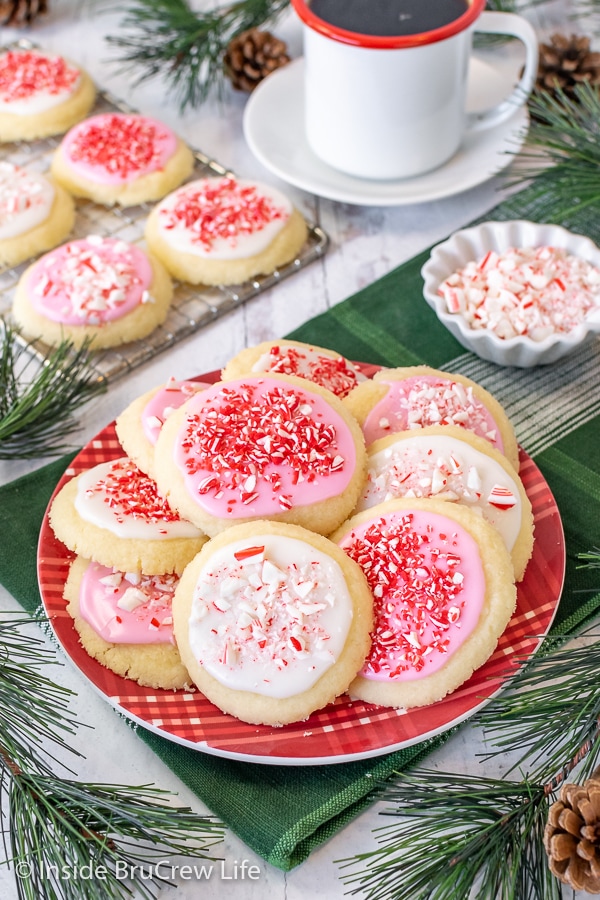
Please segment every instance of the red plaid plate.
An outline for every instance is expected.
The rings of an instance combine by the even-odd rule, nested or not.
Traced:
[[[44,606],[59,643],[75,666],[112,706],[144,727],[176,743],[222,757],[266,764],[311,765],[337,763],[377,756],[424,741],[465,720],[486,704],[517,671],[519,660],[535,651],[552,624],[560,599],[565,571],[565,544],[560,515],[553,496],[538,467],[522,450],[520,474],[533,507],[536,537],[533,555],[518,589],[517,609],[491,658],[464,685],[443,700],[427,707],[406,711],[375,706],[343,696],[302,722],[282,727],[250,725],[220,711],[199,692],[153,690],[117,676],[92,659],[81,647],[62,594],[72,554],[55,538],[45,515],[38,546],[38,576]],[[123,455],[112,422],[77,455],[57,486],[58,491],[68,479],[93,466]],[[203,381],[217,381],[217,373],[200,376]],[[375,367],[364,367],[365,373],[371,375]]]

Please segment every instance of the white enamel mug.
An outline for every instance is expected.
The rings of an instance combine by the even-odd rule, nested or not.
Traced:
[[[320,159],[336,169],[361,178],[396,179],[420,175],[441,166],[453,156],[467,133],[494,127],[509,118],[526,102],[535,81],[538,63],[538,43],[534,28],[517,14],[484,11],[485,0],[470,0],[466,12],[446,26],[419,34],[394,37],[383,37],[346,31],[313,15],[308,0],[290,0],[303,25],[305,66],[305,126],[308,145]],[[518,84],[502,102],[481,114],[469,115],[466,111],[467,80],[473,31],[514,36],[524,43],[526,54],[525,62]]]

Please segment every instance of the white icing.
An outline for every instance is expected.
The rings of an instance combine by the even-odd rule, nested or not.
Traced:
[[[189,624],[189,640],[192,653],[210,675],[230,689],[253,692],[275,698],[291,697],[307,690],[335,663],[344,646],[351,623],[353,605],[342,570],[333,558],[296,538],[258,534],[255,539],[239,540],[213,553],[199,576],[195,589]],[[253,546],[264,547],[263,551],[249,558],[238,560],[234,554]]]
[[[27,170],[3,160],[0,164],[0,240],[12,239],[31,230],[45,221],[48,217],[54,201],[55,191],[51,183],[41,174]]]
[[[178,253],[186,253],[205,259],[236,260],[253,256],[265,251],[286,224],[292,211],[292,204],[285,195],[273,187],[249,181],[240,180],[235,183],[241,186],[255,186],[260,190],[260,195],[265,197],[276,207],[284,212],[283,216],[268,222],[259,229],[250,233],[238,233],[232,227],[232,236],[228,238],[217,237],[212,240],[209,246],[197,239],[194,229],[180,224],[172,228],[163,228],[163,218],[159,215],[158,220],[161,237]],[[160,210],[172,211],[181,195],[190,190],[196,182],[192,182],[169,195],[158,205]]]
[[[508,550],[512,550],[521,528],[522,508],[518,484],[497,461],[465,441],[452,437],[416,433],[414,437],[399,439],[385,449],[370,455],[368,467],[368,481],[356,511],[369,508],[383,501],[398,497],[433,497],[457,502],[480,512],[500,533]],[[493,490],[499,486],[507,489],[506,508],[500,509],[488,502]],[[501,498],[491,497],[496,502],[502,502]]]
[[[176,538],[198,538],[203,533],[191,523],[180,518],[175,521],[153,521],[130,514],[124,515],[122,508],[106,503],[106,494],[98,485],[99,481],[105,479],[115,464],[115,460],[97,465],[79,476],[75,504],[75,508],[80,517],[94,526],[108,530],[117,537],[128,539],[155,540],[166,540]]]
[[[23,116],[34,116],[51,109],[67,101],[77,90],[81,79],[79,77],[71,87],[53,91],[41,90],[24,98],[5,100],[0,97],[0,114],[7,114]]]

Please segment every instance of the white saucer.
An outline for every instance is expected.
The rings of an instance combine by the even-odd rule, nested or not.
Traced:
[[[319,160],[308,147],[304,131],[303,59],[298,59],[273,73],[258,86],[247,101],[243,122],[244,134],[251,151],[266,168],[288,183],[322,197],[358,205],[397,206],[435,200],[462,192],[484,182],[508,166],[525,139],[529,120],[526,105],[518,108],[510,119],[492,129],[468,136],[461,148],[449,162],[442,167],[424,175],[407,179],[382,181],[356,178],[337,171]],[[493,66],[473,58],[470,70],[470,108],[481,108],[497,102],[499,87],[507,94],[512,87]]]

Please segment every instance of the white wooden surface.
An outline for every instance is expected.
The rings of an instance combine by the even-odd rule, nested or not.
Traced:
[[[218,368],[244,346],[284,334],[382,276],[397,265],[494,206],[502,196],[501,176],[477,188],[437,202],[394,208],[359,207],[325,200],[281,184],[308,217],[320,223],[332,239],[327,257],[211,325],[115,384],[107,394],[82,409],[79,442],[88,440],[138,394],[171,375],[182,378]],[[131,76],[119,74],[104,36],[117,30],[123,13],[107,11],[117,5],[90,0],[50,0],[51,11],[30,30],[0,29],[0,44],[24,35],[50,50],[67,54],[87,68],[97,83],[144,113],[164,120],[192,145],[204,150],[240,174],[278,183],[252,156],[243,139],[242,117],[246,96],[227,89],[221,103],[214,100],[182,116],[159,79],[133,87]],[[176,877],[174,886],[161,889],[160,897],[247,900],[295,900],[316,896],[337,900],[346,894],[335,861],[376,846],[371,830],[383,824],[376,804],[312,854],[308,860],[287,875],[265,863],[229,832],[218,853],[225,858],[223,872],[218,864],[210,878]],[[133,732],[67,663],[48,674],[77,693],[72,705],[81,720],[95,729],[80,729],[73,743],[85,756],[74,761],[78,777],[89,781],[132,784],[151,783],[178,794],[178,802],[203,812],[202,804],[190,793]],[[482,747],[482,735],[467,724],[430,762],[442,771],[501,775],[507,762],[500,760],[483,765],[477,756]],[[291,13],[275,29],[288,43],[293,56],[301,55],[301,35]],[[0,463],[0,478],[4,483],[32,469],[32,462]],[[0,866],[0,896],[5,900],[17,898],[14,873]],[[547,29],[565,12],[563,3],[552,4],[540,26]],[[237,874],[250,865],[258,866],[258,878],[231,877],[237,862]],[[0,587],[0,608],[18,608],[10,596]]]

